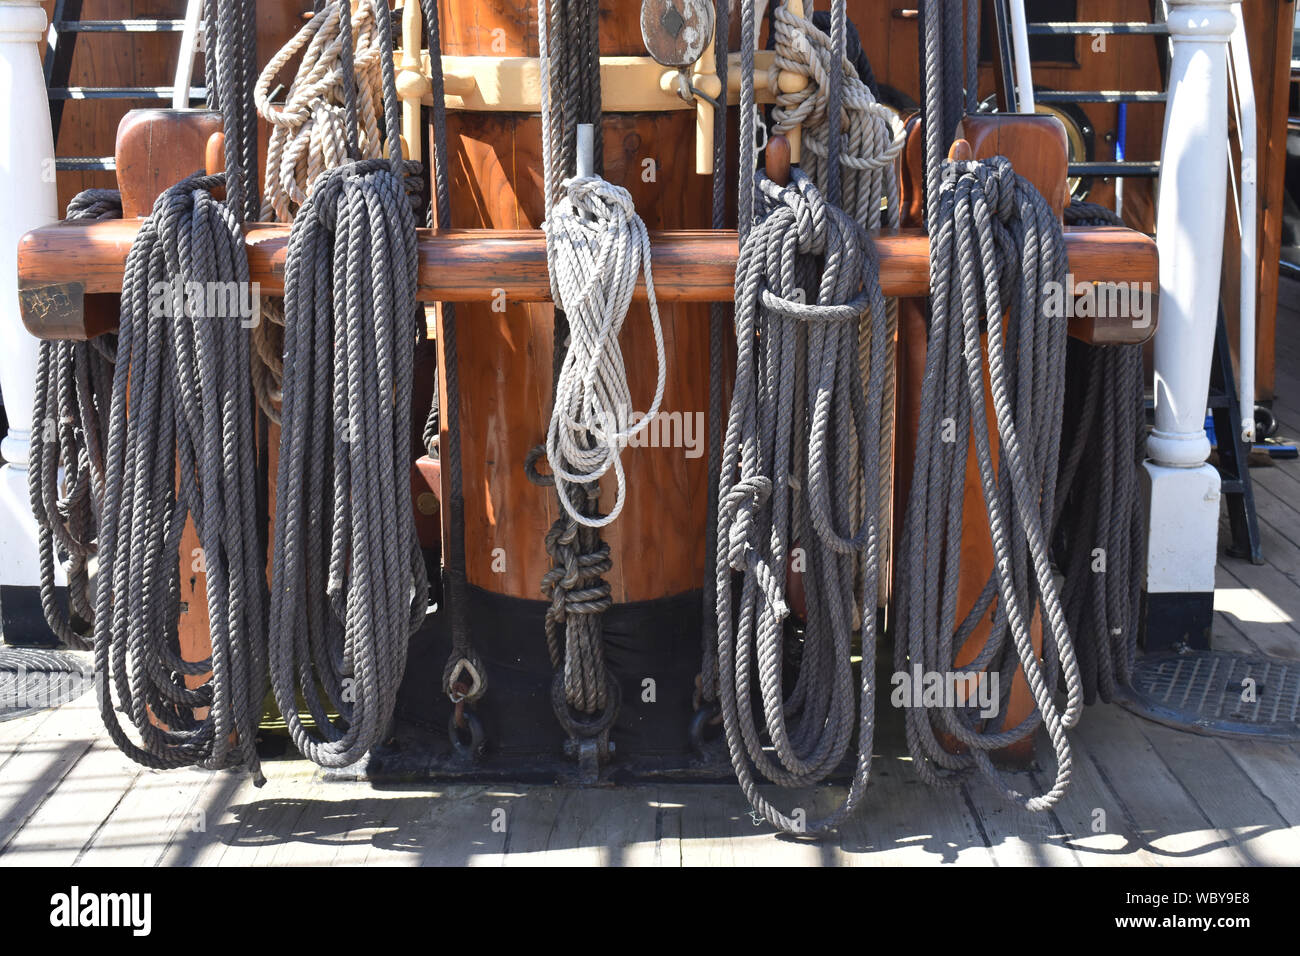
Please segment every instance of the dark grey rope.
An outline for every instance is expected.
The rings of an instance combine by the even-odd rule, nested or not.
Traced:
[[[732,309],[727,303],[712,303],[710,307],[708,441],[708,499],[706,525],[706,557],[703,593],[703,642],[697,706],[716,703],[718,691],[717,634],[717,553],[718,489],[722,454],[724,362],[728,324]],[[712,199],[711,224],[715,230],[725,228],[727,224],[727,148],[728,112],[724,95],[721,108],[714,109]],[[715,43],[717,76],[724,91],[728,88],[729,0],[715,0]]]
[[[888,349],[886,309],[873,245],[864,227],[824,198],[807,175],[795,168],[790,186],[781,188],[760,171],[754,175],[758,220],[742,241],[736,286],[737,369],[720,471],[717,566],[719,696],[728,748],[740,785],[755,812],[783,831],[817,833],[832,829],[854,812],[870,775],[874,729],[876,605],[881,569],[879,510],[880,455]],[[856,734],[858,756],[845,800],[826,817],[811,821],[780,810],[758,792],[756,774],[782,786],[805,786],[825,779],[845,758]],[[801,641],[795,641],[785,590],[793,550],[803,552],[807,618]],[[832,63],[843,63],[846,42],[845,5],[841,0],[832,9]],[[830,191],[838,187],[837,123],[832,123],[828,147]],[[827,115],[841,116],[842,83],[831,80]],[[794,681],[784,679],[785,654],[792,643],[800,653]],[[852,643],[860,622],[860,688],[855,696]],[[742,52],[742,97],[753,81],[753,53]],[[759,684],[764,728],[755,725],[754,677]],[[752,39],[753,1],[744,0],[741,15]],[[733,571],[742,575],[738,598],[732,590]]]
[[[999,683],[998,715],[984,720],[975,705],[908,708],[904,714],[908,746],[919,775],[928,782],[952,784],[978,771],[993,780],[1007,797],[1031,810],[1049,809],[1062,795],[1072,772],[1066,729],[1077,721],[1082,700],[1078,669],[1047,551],[1054,513],[1065,384],[1066,319],[1045,313],[1046,284],[1065,280],[1066,258],[1060,223],[1036,189],[1014,172],[1006,158],[944,164],[942,182],[930,219],[931,313],[914,468],[899,557],[895,598],[895,670],[952,673],[958,650],[992,608],[991,632],[978,655],[961,670]],[[972,437],[975,445],[996,564],[977,602],[961,623],[956,620],[961,554],[963,487]],[[990,753],[1031,735],[1044,724],[1057,758],[1057,778],[1045,794],[1025,797],[1004,781],[991,762]],[[1007,705],[1018,668],[1022,669],[1037,707],[1015,727],[1007,723]],[[984,372],[991,383],[999,446],[995,463],[985,409]],[[1043,624],[1042,658],[1033,650],[1030,629],[1037,608]],[[1062,712],[1052,698],[1060,677],[1069,697]],[[942,734],[964,745],[965,754],[950,753],[940,740]],[[987,353],[981,342],[984,315],[1008,318],[987,323]]]
[[[389,735],[410,634],[419,627],[427,607],[427,581],[414,527],[409,488],[410,409],[415,347],[424,332],[417,294],[418,254],[415,217],[397,138],[398,122],[389,17],[379,9],[376,18],[388,56],[382,57],[386,129],[391,159],[354,162],[322,174],[292,224],[285,276],[285,365],[272,582],[270,665],[275,697],[298,749],[321,766],[340,767],[356,763]],[[315,725],[309,730],[297,709],[300,694]],[[352,33],[344,4],[343,36]]]
[[[239,320],[189,313],[183,292],[171,294],[170,309],[159,309],[159,291],[172,283],[249,283],[242,231],[232,211],[211,197],[225,177],[193,176],[161,194],[127,255],[105,456],[104,500],[99,542],[95,619],[95,666],[104,679],[99,706],[110,737],[131,758],[154,769],[194,764],[210,769],[242,768],[259,774],[255,741],[266,681],[265,553],[256,519],[254,480],[255,458],[248,336]],[[194,520],[206,577],[211,656],[201,662],[186,662],[177,651],[181,572],[178,549],[187,517]],[[141,745],[134,744],[119,721],[118,709],[139,734]],[[211,672],[207,682],[191,689],[185,681]],[[188,573],[195,556],[181,555]],[[208,708],[204,719],[194,717],[194,708]]]
[[[28,480],[31,504],[38,531],[41,605],[47,624],[67,647],[87,650],[93,643],[94,597],[88,569],[95,550],[103,493],[103,445],[112,386],[115,335],[88,341],[42,340],[39,344]],[[86,189],[70,202],[65,217],[71,221],[121,218],[121,195],[115,190]],[[56,560],[63,563],[67,580],[68,615],[60,608],[55,587]]]
[[[824,202],[807,176],[795,169],[791,186],[781,189],[759,172],[762,217],[743,246],[737,273],[736,326],[739,359],[720,474],[717,582],[720,698],[732,763],[745,794],[758,813],[783,830],[817,832],[834,827],[851,813],[864,792],[870,769],[874,721],[875,608],[881,559],[877,508],[869,508],[855,528],[856,497],[843,488],[864,488],[866,502],[878,501],[879,455],[887,347],[885,332],[886,311],[874,249],[866,232],[844,212]],[[858,745],[856,769],[845,802],[824,819],[804,823],[777,809],[757,792],[755,772],[783,786],[807,785],[826,778],[846,755],[856,730]],[[791,635],[785,589],[792,548],[798,546],[806,557],[804,580],[808,618],[801,642],[799,669],[791,688],[783,677],[784,655]],[[861,688],[856,702],[851,654],[855,618],[861,621]],[[766,737],[753,722],[755,675],[760,686]],[[870,353],[866,382],[857,359],[864,344]],[[733,600],[731,572],[743,574],[739,598]]]
[[[258,116],[254,99],[257,69],[257,18],[254,0],[207,0],[205,7],[205,29],[207,49],[204,72],[208,83],[210,106],[222,112],[225,137],[225,159],[228,176],[227,202],[241,222],[256,221],[261,205],[258,171]]]
[[[1091,346],[1071,339],[1068,350],[1064,446],[1056,496],[1055,555],[1064,576],[1062,596],[1066,619],[1077,650],[1085,703],[1111,700],[1119,686],[1128,685],[1136,652],[1143,559],[1145,552],[1145,509],[1139,485],[1140,463],[1145,455],[1145,422],[1142,350],[1140,345]],[[1123,225],[1122,220],[1106,207],[1075,201],[1065,211],[1065,222],[1074,225]]]
[[[942,164],[961,118],[963,109],[963,45],[962,4],[953,0],[924,0],[920,5],[920,25],[922,76],[922,100],[924,111],[924,172],[926,209],[938,190]]]
[[[443,691],[457,701],[462,700],[472,703],[482,697],[487,688],[487,672],[473,644],[469,620],[465,544],[463,477],[461,455],[456,307],[451,303],[441,303],[442,338],[447,394],[447,445],[437,449],[448,470],[449,485],[448,518],[448,552],[443,561],[443,593],[449,619],[452,651],[443,670]],[[451,212],[444,79],[441,58],[440,17],[437,0],[422,0],[431,68],[433,136],[432,197],[429,212],[429,226],[451,227]],[[436,383],[424,437],[426,446],[431,448],[438,437],[441,412]]]

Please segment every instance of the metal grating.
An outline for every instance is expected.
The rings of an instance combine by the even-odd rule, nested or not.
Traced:
[[[0,646],[0,721],[15,719],[56,707],[80,696],[93,686],[94,674],[90,654],[9,646]]]
[[[1300,741],[1300,661],[1213,651],[1196,651],[1185,653],[1162,653],[1143,657],[1136,663],[1131,689],[1120,697],[1120,704],[1141,715],[1170,726],[1203,734]]]

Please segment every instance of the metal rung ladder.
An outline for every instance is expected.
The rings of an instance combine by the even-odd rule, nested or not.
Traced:
[[[185,19],[135,19],[81,20],[83,0],[55,0],[44,61],[44,72],[54,141],[57,145],[64,105],[68,100],[110,100],[165,101],[172,99],[176,86],[102,87],[69,86],[74,52],[79,34],[166,33],[182,34],[186,26]],[[115,170],[115,157],[55,157],[55,170],[81,172]],[[204,87],[190,87],[189,92],[190,101],[206,99],[207,93]]]
[[[1169,37],[1168,26],[1158,18],[1162,4],[1152,3],[1152,22],[1130,21],[1060,21],[1027,23],[1026,28],[1028,36],[1136,36]],[[1034,92],[1036,102],[1056,105],[1097,103],[1123,105],[1134,104],[1164,103],[1168,97],[1162,90],[1103,90],[1081,91],[1039,90]],[[1069,176],[1117,178],[1158,178],[1160,169],[1159,161],[1133,161],[1125,160],[1079,162],[1069,163]],[[1167,54],[1161,50],[1162,73],[1167,71]]]

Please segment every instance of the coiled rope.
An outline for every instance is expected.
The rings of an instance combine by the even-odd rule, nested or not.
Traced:
[[[1077,652],[1085,704],[1112,699],[1118,687],[1129,684],[1135,658],[1140,608],[1141,571],[1145,550],[1145,503],[1139,487],[1140,463],[1145,456],[1145,419],[1141,345],[1091,346],[1071,339],[1067,348],[1066,393],[1074,397],[1066,406],[1063,456],[1057,486],[1054,554],[1064,574],[1061,599]],[[1106,207],[1074,201],[1065,209],[1065,222],[1072,225],[1122,225],[1122,220]]]
[[[647,230],[635,211],[630,193],[595,176],[568,178],[562,198],[552,207],[543,226],[547,236],[548,260],[557,307],[565,310],[571,336],[557,383],[546,448],[560,503],[573,521],[589,527],[604,527],[617,518],[625,502],[626,482],[620,455],[627,442],[644,430],[658,413],[665,388],[666,367],[662,330],[655,298]],[[655,392],[648,411],[634,424],[620,429],[619,422],[633,407],[618,339],[639,276],[644,272],[658,367]],[[617,494],[608,515],[585,515],[580,503],[588,488],[613,468]]]
[[[131,758],[154,769],[194,764],[210,769],[240,768],[252,772],[261,784],[255,740],[266,679],[266,611],[265,544],[260,523],[248,339],[240,316],[207,315],[188,289],[248,288],[249,276],[240,223],[257,213],[257,123],[252,104],[256,30],[252,0],[239,0],[221,7],[211,0],[206,5],[209,56],[205,64],[212,103],[222,111],[228,173],[218,176],[192,176],[158,196],[127,257],[104,459],[104,496],[99,539],[95,613],[95,664],[103,679],[99,708],[110,737]],[[181,572],[177,552],[187,519],[192,520],[201,546],[190,567],[205,574],[211,654],[201,662],[185,661],[177,651]],[[121,724],[119,709],[141,740],[136,745]],[[211,196],[216,187],[226,188],[225,206]]]
[[[556,304],[553,361],[554,386],[552,415],[545,448],[552,474],[542,477],[534,469],[543,449],[533,449],[525,465],[531,478],[540,484],[554,484],[562,511],[544,539],[553,566],[542,579],[542,592],[551,602],[545,621],[548,650],[556,675],[552,688],[552,709],[571,740],[596,738],[602,749],[619,710],[620,687],[606,669],[601,614],[613,603],[604,574],[612,567],[608,545],[600,540],[598,529],[616,518],[626,493],[619,455],[623,444],[657,413],[665,378],[662,336],[653,291],[648,238],[627,192],[600,179],[601,127],[597,5],[595,0],[538,0],[545,219],[552,296]],[[652,413],[631,430],[618,429],[619,403],[631,404],[617,338],[638,275],[644,270],[660,368]],[[593,126],[591,176],[576,176],[578,125]],[[599,478],[612,467],[619,487],[611,514],[599,514]]]
[[[930,210],[931,312],[914,469],[900,552],[896,594],[895,670],[951,673],[959,650],[992,609],[991,631],[978,655],[961,669],[997,684],[1000,716],[985,720],[974,700],[941,707],[909,707],[905,712],[906,737],[918,774],[930,784],[952,784],[978,771],[995,782],[1007,798],[1031,810],[1046,810],[1060,800],[1073,767],[1065,729],[1077,723],[1083,699],[1079,671],[1048,554],[1055,502],[1065,381],[1066,319],[1046,314],[1047,283],[1064,281],[1066,261],[1061,225],[1037,189],[1014,173],[1005,157],[985,161],[946,163]],[[973,608],[960,623],[956,621],[962,521],[962,488],[971,439],[975,446],[996,565]],[[1055,781],[1044,794],[1026,797],[1005,782],[991,762],[990,753],[1031,735],[1041,723],[1046,729],[1058,762]],[[1016,726],[1006,725],[1007,706],[1018,667],[1025,675],[1036,709]],[[988,373],[999,441],[996,462],[986,416],[984,376]],[[1039,609],[1043,625],[1043,656],[1036,653],[1029,629]],[[1053,700],[1058,678],[1064,679],[1068,698],[1063,712]],[[965,746],[965,754],[949,753],[939,738],[944,734]],[[983,316],[1008,317],[987,323],[987,350],[981,343]]]
[[[225,176],[193,176],[162,193],[142,225],[126,261],[104,464],[104,501],[99,543],[95,635],[96,669],[104,678],[99,707],[110,737],[131,758],[154,769],[196,764],[208,769],[240,768],[259,773],[255,739],[265,687],[266,636],[264,550],[255,513],[255,460],[248,338],[240,320],[188,308],[184,284],[249,283],[242,231],[233,211],[212,198],[211,190],[226,183]],[[201,548],[202,567],[205,572],[211,655],[200,662],[185,661],[176,650],[181,574],[177,553],[187,517],[193,520]],[[133,743],[119,721],[118,708],[139,734],[141,745]],[[211,675],[199,686],[188,686],[206,673]]]
[[[737,371],[720,470],[717,577],[719,688],[724,728],[737,777],[755,812],[786,832],[817,833],[832,829],[851,814],[863,795],[870,772],[874,731],[876,603],[881,565],[879,514],[880,456],[888,350],[886,304],[880,289],[877,258],[865,228],[831,202],[841,187],[836,163],[828,165],[826,197],[796,168],[790,187],[781,187],[759,172],[754,178],[759,222],[748,231],[745,215],[736,286]],[[856,735],[858,756],[845,800],[822,820],[781,811],[759,793],[755,774],[784,786],[804,786],[825,779],[843,761]],[[804,554],[808,617],[801,641],[794,642],[785,590],[795,545]],[[742,91],[753,87],[753,0],[742,5]],[[832,10],[832,62],[844,62],[847,14],[842,0]],[[827,112],[840,116],[843,71],[829,71]],[[784,677],[786,645],[799,649],[798,672],[790,687]],[[854,629],[860,620],[861,674],[856,693],[852,657]],[[742,170],[753,130],[742,92]],[[829,124],[826,156],[839,156],[839,124]],[[755,725],[754,678],[759,685],[764,728]],[[732,596],[732,571],[742,574],[738,598]]]
[[[414,527],[409,488],[410,411],[415,347],[425,328],[416,299],[418,260],[414,211],[406,189],[406,170],[397,141],[398,115],[388,9],[370,0],[381,43],[385,126],[392,159],[359,161],[322,173],[293,222],[286,265],[283,405],[272,579],[270,669],[276,699],[297,749],[323,767],[354,765],[388,735],[410,636],[423,620],[427,606],[427,581]],[[297,711],[300,694],[315,725],[309,729]],[[349,13],[341,6],[344,44],[350,43]],[[347,127],[355,150],[355,126]]]
[[[89,571],[96,544],[104,491],[103,448],[112,383],[116,337],[104,336],[86,341],[40,341],[39,346],[28,479],[32,509],[38,528],[41,604],[47,624],[66,646],[86,650],[93,644],[94,599]],[[70,201],[65,218],[72,221],[121,218],[121,200],[118,191],[96,189],[83,191]],[[63,562],[68,586],[68,616],[58,605],[55,583],[56,560]]]
[[[839,179],[843,207],[864,229],[897,228],[900,222],[900,201],[896,161],[905,144],[906,132],[900,117],[877,100],[869,85],[870,66],[856,41],[857,31],[846,19],[841,65],[842,103],[840,110],[842,138],[833,163],[827,160],[830,137],[829,108],[834,19],[834,12],[816,11],[810,19],[801,18],[782,5],[772,12],[771,42],[777,54],[768,76],[769,88],[776,89],[781,69],[807,76],[810,82],[797,92],[779,92],[772,116],[774,133],[784,134],[800,126],[803,145],[801,167],[823,192],[831,187],[832,168]],[[893,489],[893,429],[881,429],[879,501],[882,561],[889,563]],[[894,353],[898,320],[898,301],[888,299],[885,336],[890,345],[884,388],[884,420],[893,422],[897,374]],[[888,575],[882,572],[879,597],[882,607],[888,597]],[[859,363],[862,376],[866,378],[867,340],[863,339]],[[868,504],[858,498],[859,517]],[[857,58],[848,55],[849,46],[856,48]]]
[[[322,172],[360,158],[380,158],[383,147],[378,118],[383,109],[379,35],[370,6],[361,6],[352,25],[352,46],[343,43],[341,0],[317,5],[318,11],[263,68],[253,93],[257,112],[270,126],[260,218],[264,221],[289,222]],[[262,302],[263,321],[253,328],[254,388],[261,411],[278,425],[282,396],[284,321],[282,297],[265,297]],[[281,106],[271,102],[272,84],[287,65],[300,55],[298,66]],[[349,123],[358,129],[353,156],[349,146]],[[350,108],[347,90],[353,86],[355,108]]]
[[[329,0],[263,68],[254,92],[258,114],[270,124],[262,212],[263,220],[290,222],[296,209],[304,203],[313,183],[323,172],[356,159],[380,158],[383,146],[378,120],[383,110],[381,57],[383,53],[373,7],[362,3],[351,21],[351,47],[343,41],[341,0]],[[281,106],[270,102],[272,84],[285,67],[301,53],[301,60]],[[355,88],[353,108],[345,91],[349,84]],[[359,132],[350,138],[349,130],[355,126]],[[350,142],[360,155],[350,155]],[[343,60],[351,52],[351,66]]]

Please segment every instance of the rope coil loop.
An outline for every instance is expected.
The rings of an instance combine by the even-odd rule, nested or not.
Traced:
[[[1048,553],[1055,506],[1065,379],[1066,319],[1045,313],[1047,284],[1065,279],[1066,262],[1061,224],[1040,194],[1000,156],[989,160],[945,164],[931,212],[931,314],[914,472],[900,555],[895,666],[947,673],[953,669],[956,652],[983,622],[990,621],[989,637],[964,671],[998,683],[1000,718],[984,718],[972,704],[906,710],[906,737],[919,774],[929,783],[952,784],[977,771],[992,780],[1008,798],[1030,810],[1045,810],[1057,803],[1069,782],[1072,760],[1065,729],[1076,724],[1083,704],[1079,670]],[[956,621],[963,499],[950,490],[961,486],[973,439],[996,566],[972,609]],[[992,764],[989,754],[1046,727],[1057,760],[1055,782],[1041,795],[1025,796],[1006,783]],[[1018,670],[1023,672],[1036,706],[1016,727],[1006,724],[1009,695]],[[994,453],[985,407],[985,372],[990,383],[998,448]],[[1043,655],[1036,653],[1029,628],[1036,612],[1043,622]],[[941,733],[960,741],[968,753],[951,754],[938,738]],[[1054,700],[1058,679],[1064,682],[1067,698],[1063,711]],[[1006,314],[1004,322],[983,319]]]
[[[93,646],[94,597],[89,564],[95,553],[104,493],[103,450],[112,385],[116,336],[86,341],[39,341],[28,479],[32,512],[37,525],[41,604],[45,619],[52,632],[69,648],[87,649]],[[66,218],[71,221],[121,218],[121,197],[115,190],[84,190],[69,203]],[[68,584],[68,615],[58,605],[55,581],[56,562],[62,561]]]
[[[209,769],[241,768],[259,775],[255,742],[266,678],[265,554],[255,515],[255,455],[249,369],[249,338],[238,317],[208,316],[184,294],[192,283],[249,283],[242,233],[234,211],[213,198],[212,189],[227,184],[224,176],[193,176],[162,193],[127,255],[104,463],[104,492],[95,616],[95,666],[104,677],[99,709],[111,738],[132,759],[154,769],[194,764]],[[180,556],[205,573],[211,655],[202,661],[184,660],[176,650],[181,574],[178,550],[187,519],[194,523],[202,554]],[[142,743],[134,744],[120,723],[119,711],[134,728]],[[186,678],[210,677],[194,687]]]
[[[409,456],[415,347],[425,331],[417,300],[418,253],[414,209],[408,190],[408,167],[397,144],[398,117],[387,10],[371,0],[381,48],[385,132],[390,146],[390,158],[361,160],[323,172],[292,222],[285,272],[285,347],[281,438],[272,580],[270,668],[276,699],[298,750],[323,767],[344,767],[357,762],[389,736],[410,637],[427,613],[428,586],[410,504]],[[346,76],[352,53],[347,3],[340,5],[343,68]],[[309,729],[299,712],[299,698],[305,702],[315,727]],[[350,150],[356,154],[356,123],[349,122]],[[355,92],[344,84],[351,114]],[[343,727],[332,722],[331,712],[342,716]]]
[[[825,200],[806,174],[795,168],[790,186],[781,188],[760,172],[756,178],[760,217],[742,245],[736,284],[737,372],[722,459],[718,514],[717,567],[719,698],[733,769],[757,814],[789,832],[818,833],[832,829],[852,813],[864,793],[870,769],[874,724],[874,671],[869,664],[862,667],[860,688],[855,696],[851,648],[855,627],[860,627],[862,661],[874,661],[876,636],[875,602],[881,570],[879,510],[855,505],[879,500],[879,430],[884,428],[887,307],[879,286],[877,258],[865,228]],[[780,811],[758,792],[755,773],[783,786],[804,786],[823,780],[840,765],[856,735],[858,748],[853,779],[844,802],[822,820],[804,821]],[[805,552],[808,619],[802,637],[800,667],[792,682],[783,678],[789,609],[784,594],[795,544]],[[758,679],[764,728],[755,725],[754,678]],[[732,570],[742,573],[739,597],[733,597]],[[857,358],[866,351],[865,375]]]
[[[652,422],[660,409],[666,381],[666,363],[662,329],[654,291],[648,232],[635,211],[630,192],[594,176],[566,179],[561,197],[543,224],[547,239],[549,270],[556,305],[568,318],[570,337],[559,377],[545,449],[560,502],[573,522],[591,527],[603,527],[616,519],[623,508],[627,483],[620,459],[623,448]],[[619,337],[639,275],[645,276],[657,363],[656,388],[649,410],[634,423],[623,424],[632,416],[631,399]],[[596,516],[581,513],[573,498],[613,469],[616,482],[616,499],[608,514]]]

